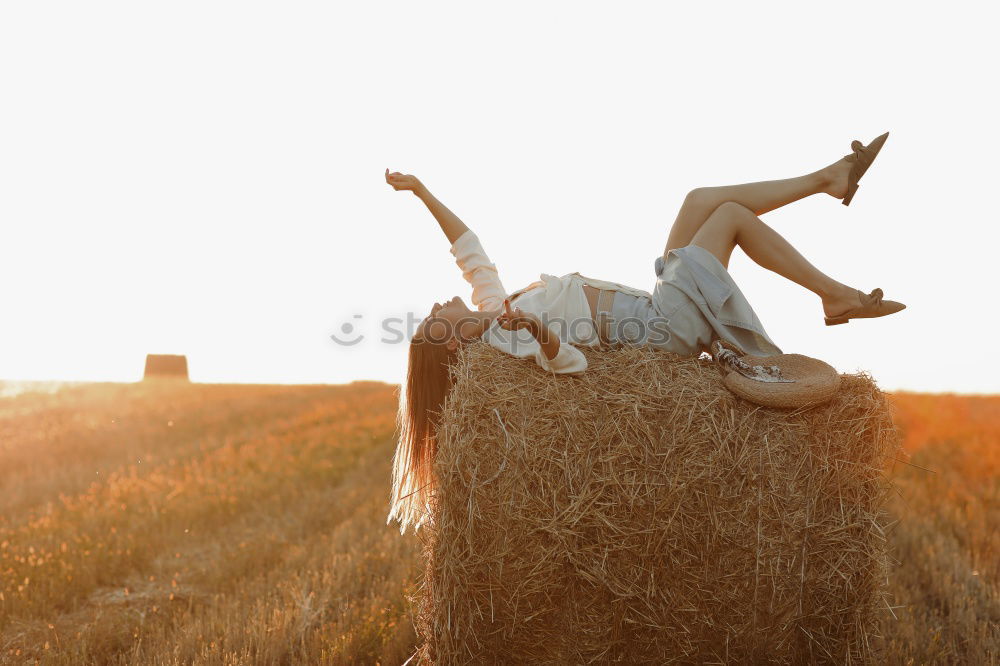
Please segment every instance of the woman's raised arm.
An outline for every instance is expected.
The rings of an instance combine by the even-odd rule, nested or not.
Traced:
[[[455,215],[435,198],[417,178],[411,175],[390,172],[386,169],[386,181],[397,190],[410,190],[423,201],[434,216],[451,244],[450,250],[462,272],[464,279],[473,287],[472,302],[480,310],[498,310],[507,294],[498,274],[496,267],[483,249],[477,236]]]
[[[438,222],[440,227],[450,243],[454,244],[468,229],[464,222],[460,219],[426,189],[421,181],[414,176],[397,172],[390,173],[387,167],[386,172],[386,181],[398,191],[403,190],[412,191],[427,207]]]

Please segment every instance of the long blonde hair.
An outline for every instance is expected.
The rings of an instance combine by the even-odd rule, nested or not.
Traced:
[[[408,526],[413,525],[415,531],[430,518],[434,483],[432,465],[436,449],[437,422],[446,397],[451,388],[449,365],[456,359],[457,351],[448,348],[445,342],[433,342],[416,337],[410,342],[405,390],[401,386],[397,423],[399,437],[392,467],[392,489],[387,524],[395,518],[401,522],[400,533],[404,534]]]

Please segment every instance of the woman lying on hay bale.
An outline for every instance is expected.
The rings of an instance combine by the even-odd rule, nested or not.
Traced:
[[[417,329],[410,345],[405,395],[400,408],[401,437],[395,455],[390,520],[395,517],[416,527],[422,523],[420,493],[428,484],[436,434],[431,415],[440,411],[450,388],[448,368],[460,344],[480,338],[511,355],[533,360],[543,369],[556,374],[585,372],[588,359],[574,346],[643,345],[691,357],[709,351],[712,340],[720,340],[752,356],[768,356],[782,353],[765,331],[756,314],[726,268],[733,249],[738,245],[754,261],[820,296],[827,325],[846,323],[852,318],[881,317],[904,309],[904,304],[882,299],[881,288],[866,293],[830,278],[812,265],[786,240],[756,216],[822,191],[849,204],[862,177],[888,137],[888,131],[866,146],[853,140],[851,153],[822,169],[796,178],[694,189],[687,195],[671,229],[662,255],[655,257],[656,282],[651,292],[571,273],[560,277],[542,274],[539,281],[508,294],[477,236],[414,176],[386,170],[385,179],[396,191],[409,190],[422,200],[440,224],[465,279],[472,285],[472,311],[459,296],[435,305]]]

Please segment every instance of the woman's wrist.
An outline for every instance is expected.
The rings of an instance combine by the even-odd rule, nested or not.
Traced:
[[[526,313],[526,317],[528,320],[529,324],[527,328],[529,332],[537,341],[542,342],[541,338],[544,327],[542,323],[534,313]]]
[[[548,360],[551,360],[558,355],[560,347],[560,341],[558,337],[552,333],[550,329],[533,314],[531,314],[531,325],[529,329],[532,335],[538,343],[543,353]]]

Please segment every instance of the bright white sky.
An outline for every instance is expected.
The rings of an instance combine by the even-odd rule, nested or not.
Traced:
[[[0,11],[0,378],[137,380],[147,352],[187,354],[193,380],[316,383],[403,378],[406,346],[380,343],[382,317],[423,316],[435,300],[469,293],[436,222],[419,200],[384,183],[384,169],[413,174],[478,233],[510,291],[546,274],[580,273],[652,290],[653,267],[684,194],[692,188],[795,176],[824,166],[850,152],[850,141],[892,133],[849,208],[822,193],[761,216],[822,270],[866,292],[877,287],[909,308],[899,315],[826,328],[818,298],[736,253],[729,269],[779,347],[826,360],[842,371],[869,370],[886,390],[1000,392],[1000,363],[981,346],[996,339],[1000,309],[994,304],[1000,219],[996,198],[998,131],[996,18],[989,3],[854,3],[468,2],[9,2]],[[367,337],[354,347],[339,347],[329,338],[347,321]]]

